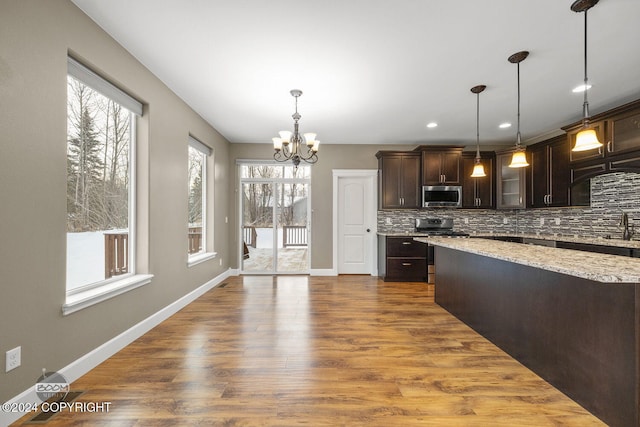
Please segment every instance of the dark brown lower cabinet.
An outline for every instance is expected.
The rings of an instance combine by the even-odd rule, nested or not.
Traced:
[[[427,244],[416,241],[411,237],[379,236],[379,275],[386,281],[427,281]]]

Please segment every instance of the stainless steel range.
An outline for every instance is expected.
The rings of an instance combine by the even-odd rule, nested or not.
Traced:
[[[423,233],[427,236],[438,236],[456,238],[470,237],[468,233],[455,231],[453,229],[454,222],[452,218],[415,218],[415,228],[416,232]],[[434,246],[427,244],[427,283],[434,284],[435,282]]]
[[[462,237],[469,237],[468,233],[453,231],[453,218],[415,218],[415,228],[417,232],[424,233],[428,236],[439,236]]]

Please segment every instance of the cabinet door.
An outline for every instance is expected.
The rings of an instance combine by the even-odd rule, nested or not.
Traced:
[[[485,169],[486,177],[476,178],[470,178],[475,179],[476,185],[476,197],[478,200],[477,208],[490,209],[495,207],[494,196],[494,180],[493,176],[494,162],[493,158],[486,159],[484,158],[480,160]]]
[[[461,181],[461,154],[458,152],[445,152],[441,154],[441,173],[443,176],[441,182],[446,185],[460,185]]]
[[[570,206],[570,183],[569,152],[570,148],[566,138],[561,138],[548,145],[548,179],[549,197],[547,203],[550,206]]]
[[[475,158],[465,157],[462,160],[463,169],[462,176],[463,174],[462,185],[462,208],[475,208],[477,204],[476,187],[477,178],[471,178],[470,176],[472,173],[475,162]]]
[[[502,153],[497,156],[497,198],[496,203],[498,209],[516,209],[525,207],[525,168],[510,168],[509,165],[511,161],[512,153]]]
[[[381,186],[379,195],[381,202],[381,208],[386,209],[401,208],[401,187],[402,183],[401,179],[402,165],[402,156],[385,156],[380,159]]]
[[[412,154],[412,155],[403,156],[402,161],[401,173],[402,183],[402,208],[421,208],[421,187],[420,183],[421,161],[421,156]]]
[[[547,152],[548,146],[545,144],[536,144],[528,148],[530,165],[528,169],[529,179],[529,185],[527,195],[528,201],[527,206],[534,208],[544,207],[548,198],[548,159]]]
[[[607,149],[608,155],[635,150],[640,150],[640,110],[634,112],[625,114],[620,117],[612,119],[608,122],[610,129],[610,141],[607,141]]]
[[[485,177],[473,178],[471,176],[475,162],[475,158],[464,156],[461,161],[462,163],[462,174],[461,178],[462,184],[463,204],[462,208],[477,208],[490,209],[494,207],[494,184],[493,173],[494,163],[493,158],[481,158],[481,163],[483,164],[486,175]]]
[[[441,153],[437,152],[426,152],[426,151],[422,153],[423,177],[423,185],[437,185],[441,184],[442,176],[441,164],[442,162],[441,157]]]

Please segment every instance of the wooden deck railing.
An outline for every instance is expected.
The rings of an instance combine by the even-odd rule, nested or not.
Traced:
[[[243,238],[244,242],[246,245],[251,247],[256,248],[257,240],[257,232],[255,227],[253,226],[243,226]]]
[[[188,232],[188,254],[199,253],[202,249],[202,227],[189,227]]]
[[[128,232],[104,232],[105,242],[105,280],[113,276],[124,274],[128,272]]]
[[[306,226],[283,226],[283,247],[300,246],[307,246],[308,244],[307,237],[308,235]]]

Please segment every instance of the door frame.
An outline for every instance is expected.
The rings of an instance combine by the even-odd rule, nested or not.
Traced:
[[[369,221],[371,222],[371,250],[370,254],[371,258],[371,276],[378,276],[377,257],[377,206],[378,202],[377,185],[378,169],[332,169],[333,179],[333,255],[333,269],[334,275],[338,276],[338,219],[339,205],[338,188],[340,178],[368,178],[369,191],[371,192],[371,205],[368,210]]]
[[[238,224],[236,232],[238,237],[237,257],[238,263],[238,274],[261,275],[301,275],[310,274],[311,268],[311,249],[312,245],[311,238],[312,216],[312,192],[311,179],[272,178],[268,179],[260,178],[241,178],[241,166],[245,165],[256,166],[287,166],[289,165],[274,161],[260,160],[236,159],[237,199],[237,224]],[[243,218],[243,183],[258,183],[260,182],[271,182],[274,186],[274,191],[273,216],[274,220],[272,225],[274,236],[274,251],[273,255],[274,259],[272,267],[275,271],[244,271],[242,251],[242,245],[244,237],[242,228]],[[304,184],[308,185],[307,218],[307,269],[299,272],[278,272],[277,255],[277,228],[276,224],[277,202],[276,200],[278,191],[276,187],[279,184],[285,184],[294,182],[299,181]]]

